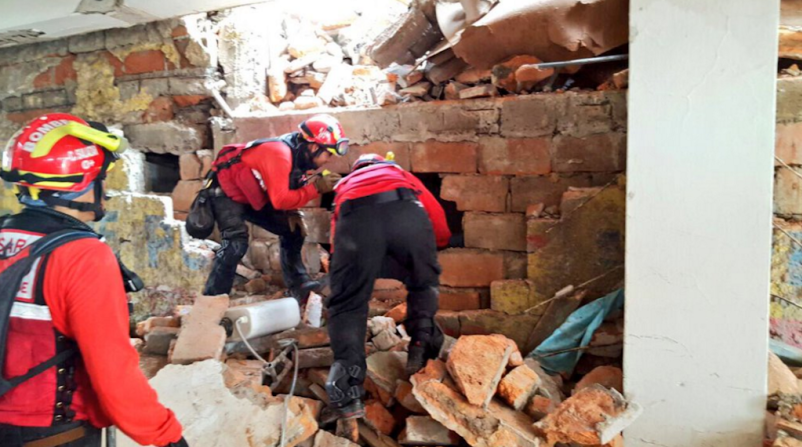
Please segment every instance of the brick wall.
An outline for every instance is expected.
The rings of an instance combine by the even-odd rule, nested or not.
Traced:
[[[442,308],[450,310],[484,309],[492,306],[491,282],[528,279],[534,286],[532,304],[547,298],[565,285],[578,284],[623,263],[623,182],[610,182],[625,170],[626,134],[626,94],[619,92],[574,92],[478,100],[406,104],[378,109],[331,111],[341,122],[355,146],[346,158],[332,161],[329,170],[347,174],[350,165],[361,153],[394,151],[398,164],[416,174],[439,175],[441,181],[440,200],[456,202],[456,209],[464,213],[461,225],[452,230],[464,233],[465,247],[440,251]],[[224,141],[215,141],[215,146],[290,132],[309,114],[290,113],[269,117],[235,119]],[[618,199],[605,201],[601,208],[586,207],[592,212],[574,214],[568,224],[560,209],[569,191],[586,198],[596,194],[604,185]],[[329,211],[310,207],[306,211],[314,242],[328,242]],[[547,269],[531,269],[531,264],[554,252],[565,253]],[[526,216],[527,207],[542,204],[548,213],[544,216]],[[598,226],[599,216],[610,212],[619,218],[605,226]],[[544,236],[533,219],[560,228]],[[623,269],[598,290],[613,286],[623,275]],[[545,242],[540,245],[526,242],[533,237]],[[260,242],[255,242],[252,250],[263,250]],[[497,299],[511,300],[509,293]]]

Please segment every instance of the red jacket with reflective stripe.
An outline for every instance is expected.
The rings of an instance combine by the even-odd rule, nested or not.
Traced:
[[[261,210],[269,201],[275,210],[296,210],[320,195],[312,183],[295,190],[290,189],[290,177],[292,169],[292,153],[290,147],[282,141],[270,141],[243,151],[241,161],[228,168],[219,170],[217,174],[218,182],[226,195],[236,202],[249,205],[256,210]],[[242,151],[246,144],[238,144],[236,151]]]
[[[53,356],[56,350],[54,329],[76,342],[81,352],[76,364],[75,380],[77,384],[70,407],[76,413],[75,420],[85,420],[97,427],[115,425],[139,444],[162,446],[178,441],[182,435],[182,428],[172,412],[160,404],[156,394],[139,368],[138,354],[130,344],[127,300],[118,263],[111,249],[99,240],[85,239],[72,242],[58,248],[51,254],[43,272],[40,261],[24,281],[13,307],[7,343],[4,377],[9,378],[23,374],[30,368]],[[0,398],[0,423],[21,426],[43,427],[53,424],[57,377],[54,367],[18,386]],[[29,246],[44,234],[4,227],[0,232],[0,246],[12,247],[18,255],[0,262],[0,273],[27,254]],[[42,274],[43,293],[46,305],[34,305],[35,285]]]
[[[332,218],[330,237],[333,245],[337,219],[339,214],[340,207],[345,201],[402,188],[407,188],[416,192],[432,223],[437,247],[447,247],[451,235],[443,209],[437,200],[426,188],[418,178],[394,164],[386,163],[380,163],[360,169],[350,174],[341,180],[336,187],[335,208]]]

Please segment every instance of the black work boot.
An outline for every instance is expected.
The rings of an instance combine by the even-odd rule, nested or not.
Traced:
[[[298,301],[300,306],[305,306],[308,300],[310,293],[314,292],[318,293],[322,287],[322,285],[319,281],[313,280],[308,280],[297,286],[289,288],[289,294]]]
[[[364,417],[365,411],[362,399],[364,392],[362,384],[363,379],[362,368],[355,365],[346,366],[344,362],[337,360],[331,367],[326,383],[326,391],[329,397],[329,404],[320,414],[321,423],[326,424],[339,419],[348,419]]]
[[[404,325],[411,338],[408,350],[408,359],[405,372],[409,375],[415,374],[423,368],[428,360],[437,358],[444,342],[444,334],[438,325],[431,319],[417,319],[405,321]]]

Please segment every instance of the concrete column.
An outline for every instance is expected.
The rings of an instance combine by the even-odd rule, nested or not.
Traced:
[[[626,395],[644,407],[644,415],[624,433],[627,447],[752,447],[760,445],[765,407],[768,321],[777,36],[779,8],[778,0],[631,0],[631,50],[629,100],[625,376]]]

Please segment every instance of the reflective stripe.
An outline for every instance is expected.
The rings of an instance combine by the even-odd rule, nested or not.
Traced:
[[[51,313],[47,305],[38,305],[19,302],[15,302],[12,307],[10,316],[13,317],[28,320],[52,321]]]

